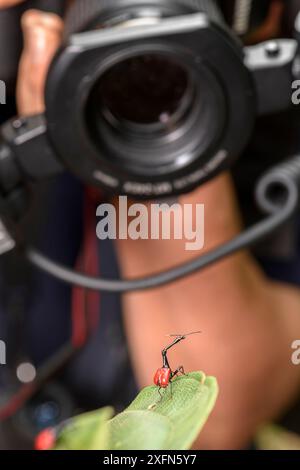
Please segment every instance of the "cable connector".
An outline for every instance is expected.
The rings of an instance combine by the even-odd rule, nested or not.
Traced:
[[[300,187],[300,155],[297,155],[272,168],[262,176],[257,184],[255,194],[257,203],[262,210],[266,213],[273,214],[281,210],[290,203],[295,204],[296,199],[299,199]]]

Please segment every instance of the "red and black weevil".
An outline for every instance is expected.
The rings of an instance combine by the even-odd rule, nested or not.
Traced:
[[[197,331],[181,335],[168,335],[171,337],[175,337],[171,344],[170,344],[163,349],[161,353],[162,355],[162,367],[157,370],[154,376],[154,384],[159,387],[158,391],[161,397],[160,388],[166,388],[170,385],[172,385],[172,380],[180,373],[185,374],[183,366],[177,367],[175,371],[172,371],[167,357],[167,353],[169,349],[170,349],[178,343],[183,340],[189,335],[201,333],[201,331]]]

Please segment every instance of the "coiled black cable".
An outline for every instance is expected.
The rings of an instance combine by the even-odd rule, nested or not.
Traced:
[[[256,188],[256,196],[259,206],[269,214],[266,218],[246,230],[230,241],[191,261],[181,264],[170,269],[150,276],[132,279],[117,280],[98,278],[74,271],[52,260],[33,248],[26,249],[26,255],[29,261],[38,268],[59,279],[64,282],[93,290],[122,293],[157,288],[193,274],[232,254],[251,246],[279,228],[294,214],[299,205],[300,175],[300,156],[296,156],[267,172],[260,180]]]

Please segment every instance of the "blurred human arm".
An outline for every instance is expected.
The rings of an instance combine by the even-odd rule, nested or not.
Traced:
[[[257,263],[249,253],[242,252],[188,278],[153,291],[127,294],[123,299],[125,323],[135,370],[141,387],[151,383],[153,372],[160,363],[160,351],[164,345],[166,333],[181,333],[201,329],[204,334],[188,339],[170,353],[171,364],[175,367],[183,364],[186,370],[202,370],[217,377],[220,387],[220,393],[215,410],[196,444],[197,448],[220,449],[238,449],[248,445],[258,425],[267,420],[276,418],[287,409],[300,392],[300,370],[291,363],[291,344],[300,334],[300,291],[287,285],[276,283],[265,277]],[[205,245],[203,253],[236,235],[241,230],[241,221],[232,181],[229,175],[225,174],[188,195],[181,198],[181,203],[203,203],[205,207]],[[184,251],[185,241],[118,240],[119,259],[123,276],[134,277],[155,272],[191,258],[196,253]]]
[[[0,9],[4,8],[8,8],[16,5],[23,2],[25,0],[0,0]]]

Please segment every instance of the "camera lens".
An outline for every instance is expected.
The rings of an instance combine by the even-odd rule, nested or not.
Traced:
[[[178,119],[184,112],[187,106],[187,95],[189,88],[189,75],[183,66],[168,57],[157,54],[144,54],[123,60],[112,67],[102,75],[95,87],[93,95],[93,106],[97,108],[111,124],[124,123],[142,125],[159,124],[163,126]]]
[[[86,129],[96,151],[95,157],[112,168],[117,168],[143,178],[155,174],[162,177],[194,163],[204,152],[215,144],[220,136],[222,129],[224,103],[222,93],[218,83],[208,68],[182,53],[169,49],[160,51],[153,50],[138,54],[131,51],[129,55],[118,56],[110,66],[100,63],[101,72],[94,78],[94,84],[87,95],[84,118]]]

